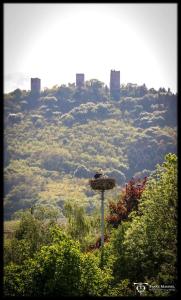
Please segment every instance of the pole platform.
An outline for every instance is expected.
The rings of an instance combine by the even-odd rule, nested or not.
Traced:
[[[116,183],[115,179],[111,178],[100,178],[96,179],[91,179],[90,178],[89,183],[92,189],[97,190],[103,190],[101,191],[106,190],[113,189],[115,187]]]

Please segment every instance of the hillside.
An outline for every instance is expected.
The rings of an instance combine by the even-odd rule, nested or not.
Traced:
[[[85,88],[76,88],[74,84],[58,86],[43,91],[39,97],[34,96],[28,91],[17,90],[4,96],[4,172],[5,176],[4,215],[5,219],[10,219],[16,211],[30,207],[35,203],[42,204],[59,208],[59,216],[64,217],[64,204],[66,200],[76,201],[85,207],[89,215],[98,205],[99,195],[90,190],[87,178],[91,178],[96,170],[101,167],[107,174],[116,178],[118,186],[113,192],[108,192],[107,199],[112,198],[120,188],[132,177],[143,177],[149,175],[155,168],[156,164],[163,162],[166,153],[176,153],[177,143],[177,96],[161,87],[158,91],[152,89],[148,90],[145,86],[121,85],[121,96],[119,101],[110,99],[108,87],[96,79],[86,82]]]

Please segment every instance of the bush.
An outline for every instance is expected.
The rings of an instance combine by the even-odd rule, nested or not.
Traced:
[[[92,174],[90,170],[88,169],[83,165],[79,166],[78,166],[74,173],[75,178],[76,177],[83,178],[91,178],[92,176]]]

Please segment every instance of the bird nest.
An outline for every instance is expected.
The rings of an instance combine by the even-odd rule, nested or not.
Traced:
[[[92,189],[97,190],[108,190],[114,188],[116,183],[115,180],[116,179],[110,178],[100,178],[96,179],[93,179],[89,180],[89,183]]]

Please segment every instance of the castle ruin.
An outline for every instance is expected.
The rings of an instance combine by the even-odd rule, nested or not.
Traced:
[[[76,87],[80,87],[79,88],[84,86],[84,74],[82,73],[77,73],[76,76]]]
[[[41,90],[41,80],[38,78],[31,78],[31,93],[34,94],[39,95]]]
[[[120,98],[120,71],[111,70],[110,79],[110,94],[111,98],[113,98],[115,100],[119,100]]]

